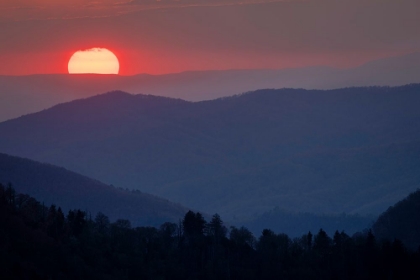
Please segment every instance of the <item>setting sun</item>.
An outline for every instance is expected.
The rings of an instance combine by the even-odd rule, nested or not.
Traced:
[[[68,63],[68,72],[71,74],[119,74],[119,62],[117,57],[112,52],[107,49],[103,48],[91,48],[93,49],[81,50],[73,54]]]

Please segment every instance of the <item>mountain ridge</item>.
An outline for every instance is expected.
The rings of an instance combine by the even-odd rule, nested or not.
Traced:
[[[208,212],[217,212],[228,219],[244,219],[280,207],[290,211],[324,213],[339,212],[370,214],[377,214],[412,190],[420,172],[418,162],[420,134],[419,124],[420,84],[397,87],[357,87],[334,90],[268,89],[210,101],[191,102],[161,97],[148,97],[117,93],[79,101],[22,118],[0,123],[0,151],[58,165],[105,182],[153,193],[192,208]],[[124,102],[106,99],[115,96]],[[398,164],[408,169],[401,169]]]
[[[211,100],[216,98],[264,88],[283,88],[328,89],[341,88],[349,86],[362,86],[383,85],[394,86],[420,82],[420,53],[413,53],[407,55],[377,60],[355,68],[345,69],[336,69],[323,66],[317,66],[305,68],[285,69],[276,70],[270,69],[220,70],[197,71],[158,75],[139,74],[134,76],[100,75],[73,75],[63,74],[16,76],[0,76],[0,83],[2,87],[0,109],[0,121],[14,118],[24,114],[39,111],[57,104],[114,90],[120,90],[132,93],[141,93],[171,97],[194,101]]]
[[[420,210],[420,188],[411,193],[406,197],[388,208],[385,212],[382,213],[373,225],[372,228],[378,239],[385,240],[385,239],[390,240],[397,239],[403,242],[408,247],[413,250],[418,250],[420,247],[420,223],[417,214]]]

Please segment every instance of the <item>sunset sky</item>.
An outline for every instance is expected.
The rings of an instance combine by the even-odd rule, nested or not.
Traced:
[[[82,49],[101,47],[110,49],[120,59],[120,75],[131,75],[139,73],[159,74],[192,70],[269,68],[276,69],[322,65],[344,68],[353,67],[374,59],[420,51],[420,0],[414,0],[266,0],[76,0],[0,0],[0,75],[20,75],[50,73],[67,73],[67,64],[73,53]]]

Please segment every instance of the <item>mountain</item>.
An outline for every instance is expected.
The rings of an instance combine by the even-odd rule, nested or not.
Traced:
[[[6,153],[58,165],[106,183],[151,193],[204,212],[217,213],[234,224],[253,218],[276,207],[294,212],[307,212],[319,214],[355,213],[377,215],[418,187],[420,176],[420,85],[414,84],[400,87],[368,87],[321,91],[299,89],[261,90],[236,96],[209,101],[191,102],[170,98],[114,92],[59,105],[37,113],[0,123],[0,151]]]
[[[347,69],[337,69],[326,67],[314,67],[293,69],[271,70],[266,69],[209,71],[197,71],[160,75],[154,75],[142,74],[133,76],[93,75],[43,75],[21,76],[0,76],[1,91],[0,96],[0,121],[10,119],[45,109],[57,104],[95,95],[113,90],[120,90],[135,93],[142,93],[183,99],[191,101],[198,101],[214,99],[263,88],[281,88],[330,89],[353,86],[394,86],[420,82],[420,52],[407,55],[377,60],[355,68]]]
[[[379,217],[372,227],[375,234],[379,239],[393,240],[398,239],[404,243],[408,247],[414,250],[418,250],[420,247],[420,220],[418,214],[420,211],[420,190],[419,189],[389,208],[382,214]]]
[[[129,219],[134,226],[143,226],[148,225],[157,226],[168,221],[177,222],[189,210],[177,204],[172,203],[164,199],[137,191],[130,191],[103,184],[97,181],[59,167],[48,164],[44,164],[23,158],[15,157],[4,154],[0,154],[0,183],[6,184],[10,182],[17,192],[31,195],[47,205],[54,204],[61,206],[64,212],[75,209],[81,209],[91,214],[94,219],[96,213],[101,212],[108,216],[113,221],[120,218]]]

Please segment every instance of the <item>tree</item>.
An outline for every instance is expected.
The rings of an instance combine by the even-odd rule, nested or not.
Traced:
[[[80,210],[73,210],[75,211],[70,210],[68,214],[67,219],[69,223],[71,234],[77,237],[81,234],[86,224],[86,213]]]
[[[214,214],[211,221],[207,224],[207,235],[213,238],[217,243],[220,242],[221,239],[226,237],[227,229],[223,224],[223,222],[218,214]]]
[[[16,193],[14,188],[13,188],[11,183],[8,183],[7,187],[5,191],[5,194],[6,202],[10,205],[14,206],[15,202],[15,197]]]
[[[256,240],[252,233],[246,228],[244,227],[239,228],[239,229],[233,226],[232,226],[230,231],[230,235],[229,237],[231,242],[237,246],[240,247],[247,247],[254,250],[255,246]]]
[[[331,244],[331,240],[328,236],[326,232],[322,229],[320,229],[320,230],[314,239],[314,247],[313,245],[314,250],[316,250],[320,252],[324,252],[329,250]]]
[[[117,219],[113,225],[120,229],[125,229],[123,230],[131,229],[131,222],[129,220],[125,219]]]
[[[108,217],[109,216],[107,216],[101,212],[98,212],[94,220],[95,222],[95,226],[98,232],[102,234],[104,234],[108,232],[110,225],[110,221]]]
[[[0,183],[0,205],[6,205],[7,201],[6,196],[6,190],[4,186]]]
[[[182,223],[184,232],[184,235],[191,237],[192,236],[203,236],[206,222],[203,217],[199,212],[195,213],[191,211],[188,211],[185,216]]]
[[[315,259],[316,266],[322,269],[323,273],[322,278],[329,278],[331,273],[332,251],[331,243],[332,243],[331,239],[323,229],[320,229],[317,235],[315,235],[314,240],[313,250]]]
[[[311,250],[312,246],[313,239],[313,235],[312,234],[310,230],[306,236],[306,248],[308,251]]]
[[[180,236],[179,235],[179,229],[177,224],[169,222],[166,222],[160,226],[159,230],[159,234],[162,240],[164,246],[168,251],[170,247],[177,245],[178,245]],[[177,240],[177,243],[176,243],[172,241]]]

